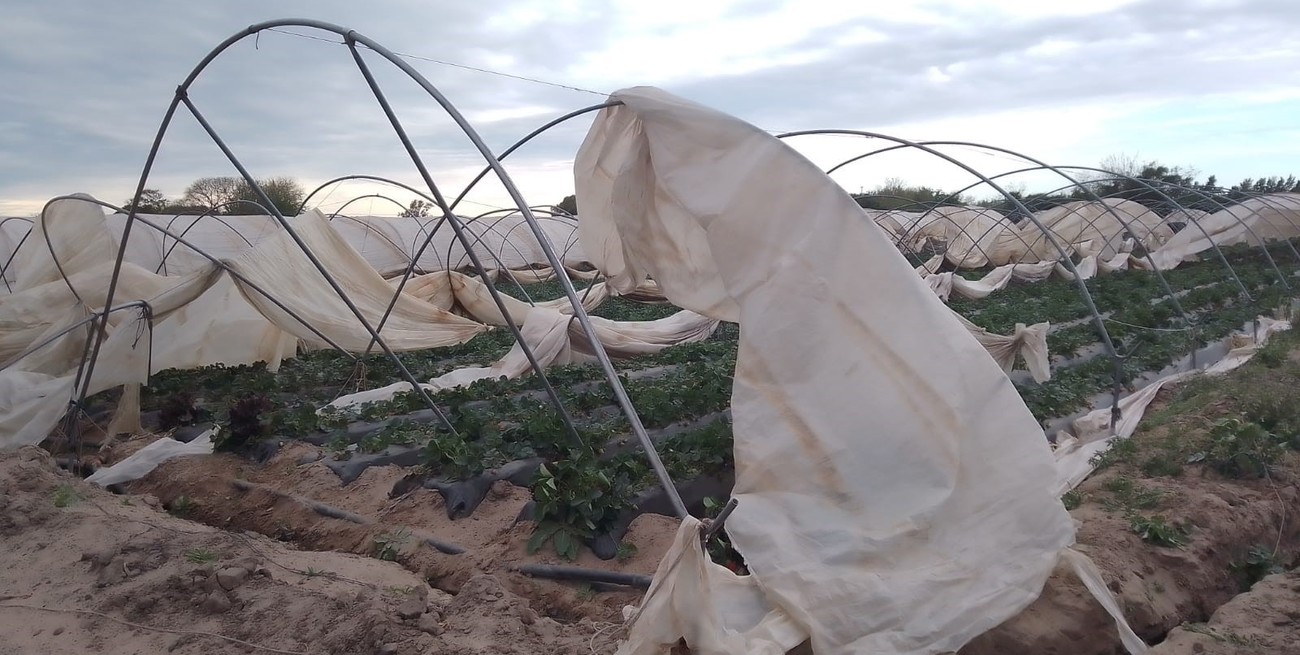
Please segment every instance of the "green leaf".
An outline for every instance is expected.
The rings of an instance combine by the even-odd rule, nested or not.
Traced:
[[[578,544],[571,533],[566,530],[562,530],[555,534],[554,541],[557,553],[566,559],[572,561],[577,559],[579,549]]]
[[[531,555],[537,553],[545,543],[549,535],[539,530],[534,532],[534,533],[527,543],[527,553]]]
[[[540,524],[535,530],[527,545],[527,552],[534,555],[545,543],[549,538],[557,533],[561,526],[554,524]]]

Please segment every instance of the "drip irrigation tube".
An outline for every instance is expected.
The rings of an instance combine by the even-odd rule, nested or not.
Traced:
[[[532,564],[518,566],[515,570],[524,575],[531,577],[556,580],[612,584],[646,589],[650,587],[652,578],[644,575],[606,571],[579,567]]]
[[[296,502],[323,516],[346,521],[365,526],[369,526],[375,523],[365,517],[336,508],[305,497],[300,497],[268,486],[237,479],[230,479],[231,485],[241,491],[261,491]],[[424,543],[445,554],[458,555],[467,552],[465,548],[456,545],[443,542],[432,536],[419,533],[413,533]]]

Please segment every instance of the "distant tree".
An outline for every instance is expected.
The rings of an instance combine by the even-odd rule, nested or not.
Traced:
[[[412,200],[408,208],[402,211],[399,215],[401,217],[413,218],[418,217],[427,217],[429,212],[433,204],[418,198]]]
[[[1101,161],[1098,167],[1110,172],[1093,174],[1086,177],[1085,188],[1075,188],[1069,195],[1072,200],[1091,200],[1093,194],[1108,199],[1137,202],[1162,215],[1179,207],[1203,209],[1209,211],[1217,210],[1218,206],[1214,198],[1208,197],[1211,180],[1216,185],[1218,180],[1211,176],[1205,184],[1198,182],[1199,172],[1190,167],[1165,165],[1155,160],[1142,162],[1129,155],[1111,155]]]
[[[1119,176],[1138,177],[1144,166],[1143,162],[1140,162],[1136,155],[1131,155],[1127,153],[1119,153],[1106,156],[1099,163],[1097,167]],[[1085,178],[1104,178],[1113,176],[1100,173],[1089,173]],[[1150,165],[1155,162],[1145,164]]]
[[[966,204],[966,200],[959,194],[950,194],[939,189],[923,186],[908,185],[902,179],[891,178],[871,191],[853,196],[862,208],[882,210],[895,210],[922,211],[939,205],[960,206]]]
[[[227,212],[231,209],[227,206],[237,198],[240,191],[244,184],[242,179],[234,177],[204,177],[194,181],[187,187],[182,196],[181,203],[187,205],[201,208],[207,211],[216,211]]]
[[[1257,179],[1247,178],[1230,189],[1230,194],[1237,198],[1248,193],[1284,193],[1300,191],[1300,183],[1294,175],[1289,175],[1285,177],[1280,176],[1262,177]]]
[[[577,212],[576,195],[567,195],[555,206],[573,216],[577,216]]]
[[[276,177],[256,181],[258,185],[274,206],[265,209],[274,209],[284,216],[293,216],[297,214],[307,193],[293,177]],[[249,214],[258,211],[256,206],[264,204],[257,191],[242,181],[233,201],[241,201],[229,207],[226,213],[239,214]]]
[[[227,214],[257,214],[263,211],[259,208],[263,203],[257,192],[239,177],[204,177],[194,181],[185,190],[180,204],[189,208],[198,208],[203,211]],[[271,201],[275,209],[285,216],[296,215],[306,194],[301,185],[292,177],[275,177],[257,181],[258,185]]]
[[[170,203],[158,189],[144,189],[141,195],[140,202],[136,207],[137,213],[154,214],[160,214],[165,213]],[[134,202],[134,198],[129,198],[122,203],[123,210],[129,213]]]

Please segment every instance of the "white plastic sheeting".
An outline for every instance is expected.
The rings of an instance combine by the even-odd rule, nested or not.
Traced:
[[[1258,246],[1268,241],[1300,238],[1300,194],[1289,193],[1267,195],[1248,199],[1239,204],[1202,217],[1197,222],[1199,228],[1191,224],[1169,239],[1165,245],[1151,253],[1156,266],[1162,269],[1173,268],[1185,261],[1197,258],[1199,254],[1217,245],[1223,247],[1236,244],[1247,243]],[[1147,262],[1139,262],[1138,266],[1146,266]]]
[[[553,309],[539,307],[528,312],[520,331],[538,362],[544,367],[573,363],[582,357],[575,358],[571,350],[566,327],[572,317]],[[531,366],[520,344],[516,343],[501,359],[487,367],[464,367],[449,372],[420,385],[429,393],[471,384],[481,379],[517,378],[531,371]],[[320,410],[344,410],[363,406],[369,403],[388,401],[398,394],[410,391],[413,387],[407,382],[398,382],[385,387],[363,391],[339,397]]]
[[[432,273],[431,276],[440,275],[447,278],[456,302],[473,318],[483,323],[499,326],[507,325],[506,318],[491,297],[488,286],[480,280],[454,271]],[[499,295],[513,323],[523,326],[531,310],[541,307],[572,315],[574,307],[566,296],[551,300],[536,302],[535,306],[504,294]],[[610,293],[603,283],[597,283],[588,288],[577,291],[584,308],[590,311],[608,299]]]
[[[693,526],[687,521],[619,652],[628,655],[662,654],[682,636],[698,654],[783,653],[807,637],[818,654],[920,655],[953,651],[1032,603],[1075,532],[1071,519],[1052,492],[1056,470],[1043,433],[1004,374],[960,321],[931,293],[882,232],[869,226],[855,202],[808,161],[768,134],[741,121],[649,88],[614,93],[624,105],[602,110],[577,156],[575,171],[583,248],[616,291],[629,291],[651,276],[674,304],[742,326],[732,405],[738,507],[725,527],[753,574],[740,578],[711,566],[691,543]],[[791,215],[802,216],[799,239],[790,238]]]
[[[1050,359],[1046,340],[1050,326],[1047,322],[1032,325],[1016,324],[1012,335],[999,335],[989,332],[954,312],[955,316],[987,351],[1006,373],[1011,373],[1018,358],[1022,360],[1035,381],[1041,383],[1050,379]]]
[[[104,487],[138,479],[147,475],[164,462],[178,457],[209,454],[213,452],[214,446],[212,439],[216,433],[216,427],[206,431],[187,443],[178,441],[169,437],[164,437],[154,441],[125,459],[105,468],[99,469],[85,480]]]
[[[468,255],[447,224],[439,225],[438,217],[338,216],[329,219],[337,233],[353,247],[370,266],[386,276],[403,272],[430,235],[434,238],[417,263],[422,270],[443,270],[449,261],[453,269],[470,266]],[[182,216],[145,214],[138,217],[175,235],[222,259],[235,257],[283,230],[274,217],[253,215],[243,216]],[[460,217],[476,253],[486,268],[523,268],[548,262],[540,245],[519,213],[476,218]],[[133,228],[128,249],[128,260],[146,268],[176,274],[207,265],[207,259],[194,250],[157,230]],[[566,263],[573,265],[584,263],[585,258],[576,242],[576,220],[565,217],[537,216],[539,223]],[[115,214],[108,217],[108,227],[117,242],[125,224],[126,215]]]
[[[1074,420],[1070,429],[1059,434],[1054,452],[1058,468],[1057,494],[1061,495],[1083,482],[1095,469],[1091,459],[1096,455],[1109,449],[1116,441],[1129,438],[1134,434],[1147,408],[1161,389],[1168,385],[1180,383],[1198,375],[1216,375],[1235,369],[1248,361],[1275,333],[1293,328],[1288,321],[1259,317],[1259,333],[1238,333],[1230,337],[1231,350],[1219,361],[1203,369],[1176,373],[1160,378],[1119,401],[1120,419],[1111,427],[1111,408],[1098,409]]]
[[[363,351],[369,344],[369,334],[282,230],[262,240],[257,247],[226,263],[247,281],[238,280],[213,263],[182,275],[157,275],[137,265],[124,262],[114,303],[117,308],[138,301],[148,302],[149,312],[133,307],[110,314],[109,328],[87,393],[93,394],[120,386],[144,384],[151,373],[168,368],[188,368],[215,363],[242,364],[265,360],[274,368],[284,356],[292,356],[300,338],[310,345],[322,343],[309,329],[269,301],[253,284],[295,309],[305,321],[345,347]],[[73,397],[79,361],[90,327],[84,319],[103,309],[116,250],[104,247],[105,217],[93,203],[74,198],[52,203],[32,235],[43,248],[20,251],[15,291],[0,303],[0,355],[10,362],[0,374],[0,449],[38,443],[49,434]],[[349,247],[318,212],[310,212],[294,219],[295,228],[373,325],[395,291]],[[384,331],[386,341],[399,350],[436,347],[463,342],[490,328],[403,293]],[[133,407],[119,407],[118,414],[127,425],[133,415]]]
[[[685,310],[655,321],[621,322],[593,316],[589,318],[602,345],[612,358],[621,358],[654,354],[669,346],[705,340],[716,330],[720,321]],[[568,312],[540,304],[528,310],[521,325],[521,335],[542,367],[593,361],[595,352],[586,333]],[[532,369],[520,345],[516,343],[501,359],[486,367],[472,366],[454,370],[421,385],[430,392],[468,385],[482,379],[517,378],[530,373]],[[358,392],[335,399],[326,408],[337,410],[360,407],[368,403],[391,400],[395,395],[411,390],[410,383],[400,382],[381,388]],[[512,307],[509,312],[515,317],[521,315]]]
[[[187,243],[221,260],[236,258],[283,231],[275,217],[260,215],[202,216],[186,215],[137,214],[142,223],[134,226],[128,243],[126,261],[159,274],[179,275],[208,267],[210,261]],[[431,234],[433,239],[418,259],[417,268],[428,271],[465,268],[471,265],[465,249],[447,224],[439,225],[438,217],[338,216],[328,218],[337,233],[374,269],[386,277],[402,273]],[[554,277],[539,243],[521,215],[516,212],[478,218],[460,217],[475,253],[487,269],[511,268],[522,281],[544,281]],[[569,217],[537,215],[541,227],[567,266],[577,267],[586,261],[577,240],[576,221]],[[0,265],[17,249],[19,258],[46,248],[45,243],[34,235],[17,247],[32,224],[18,218],[0,225]],[[93,251],[106,248],[116,251],[126,223],[126,214],[111,214],[86,225],[95,232],[87,233],[84,244]],[[5,278],[11,282],[21,273],[28,274],[28,267],[20,263],[6,270]],[[530,274],[528,269],[539,266],[544,270]],[[0,294],[9,290],[0,282]],[[103,216],[104,210],[95,208],[96,215]]]
[[[164,276],[147,267],[175,242],[131,241],[114,296],[114,306],[148,302],[148,317],[137,307],[113,313],[90,393],[126,385],[113,425],[126,431],[138,429],[138,386],[162,369],[267,362],[271,371],[300,348],[326,348],[331,342],[356,353],[370,348],[372,336],[286,230],[255,217],[221,217],[245,228],[238,236],[216,218],[190,219],[185,239],[208,230],[229,237],[215,249],[222,261],[180,259]],[[29,241],[42,247],[21,249],[14,261],[13,291],[0,304],[0,360],[12,364],[0,373],[0,448],[39,442],[49,433],[73,396],[75,377],[91,325],[85,319],[104,308],[117,251],[111,218],[85,196],[54,202],[35,225]],[[506,322],[481,281],[448,269],[410,278],[382,328],[384,340],[396,352],[459,344]],[[288,220],[297,235],[347,295],[366,322],[375,327],[395,295],[398,279],[384,279],[338,228],[357,221],[328,219],[316,210]],[[544,365],[575,362],[595,352],[585,333],[570,321],[573,309],[566,297],[530,304],[503,296],[511,320],[524,327],[524,337]],[[715,319],[684,311],[657,321],[622,323],[592,316],[597,335],[613,357],[655,353],[668,346],[707,338],[719,324]],[[430,390],[460,385],[483,377],[518,377],[529,369],[518,346],[493,366],[452,372],[428,383]],[[551,268],[501,269],[530,283],[555,277]],[[588,309],[608,298],[607,286],[598,282],[582,292]],[[363,393],[361,397],[388,397],[410,385],[399,384]],[[633,293],[653,293],[644,284]],[[518,225],[504,218],[493,225]]]
[[[321,333],[347,351],[362,352],[370,346],[373,338],[286,231],[278,231],[261,241],[255,249],[227,262],[228,267],[252,284],[237,282],[245,298],[264,316],[311,347],[324,348],[330,346],[317,332]],[[295,231],[344,291],[371,327],[376,326],[388,307],[394,292],[392,285],[379,276],[318,211],[312,210],[291,220]],[[395,351],[419,350],[462,343],[488,330],[486,326],[425,302],[404,292],[398,299],[383,329],[384,341]],[[275,303],[271,297],[285,305],[303,320],[296,318]],[[267,291],[270,297],[256,290],[252,285]]]
[[[1035,213],[1035,217],[1042,228],[1027,219],[1017,224],[998,212],[989,208],[940,206],[926,212],[868,212],[895,240],[903,249],[915,252],[927,247],[943,247],[945,258],[957,268],[980,268],[990,265],[1023,264],[1060,260],[1060,254],[1047,235],[1070,255],[1076,253],[1084,243],[1092,242],[1098,255],[1105,259],[1113,258],[1126,238],[1134,238],[1149,249],[1160,247],[1174,233],[1167,220],[1135,201],[1108,199],[1101,202],[1089,201],[1070,202]]]

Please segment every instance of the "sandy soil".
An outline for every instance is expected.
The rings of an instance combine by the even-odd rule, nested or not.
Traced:
[[[168,507],[184,496],[191,503],[191,517],[208,524],[260,533],[308,548],[372,555],[376,537],[406,529],[466,548],[465,555],[446,555],[412,538],[396,560],[437,589],[455,594],[476,577],[490,572],[511,592],[529,600],[541,615],[565,622],[586,620],[602,624],[618,624],[622,607],[638,602],[640,592],[595,593],[581,585],[530,579],[510,570],[521,563],[568,564],[547,551],[530,556],[525,549],[532,525],[515,521],[529,498],[528,491],[501,483],[469,519],[448,520],[440,495],[424,488],[398,498],[388,498],[394,484],[411,471],[398,467],[373,467],[346,488],[322,463],[310,462],[317,448],[293,443],[264,466],[228,455],[174,460],[132,486],[133,491],[154,494]],[[1300,521],[1282,521],[1286,507],[1300,506],[1300,458],[1290,453],[1269,480],[1228,480],[1192,467],[1176,478],[1140,479],[1141,484],[1166,492],[1159,511],[1173,521],[1188,521],[1196,526],[1186,548],[1162,548],[1143,542],[1119,513],[1105,507],[1106,488],[1121,471],[1102,470],[1079,488],[1089,500],[1071,513],[1080,521],[1079,548],[1097,563],[1137,633],[1153,644],[1181,623],[1203,621],[1240,591],[1240,581],[1230,568],[1252,545],[1275,542],[1288,554],[1300,547]],[[1063,568],[1050,579],[1041,598],[1022,614],[966,646],[961,655],[1106,655],[1122,652],[1112,621],[1071,572]],[[635,523],[628,539],[636,549],[620,560],[600,561],[585,550],[578,566],[651,575],[675,531],[674,520],[648,515]],[[362,525],[318,515],[301,502],[261,491],[242,492],[230,481],[243,480],[349,511],[375,523]]]
[[[639,590],[613,591],[525,577],[514,568],[524,563],[563,564],[650,576],[675,534],[675,520],[644,515],[633,524],[620,557],[604,562],[585,550],[577,563],[564,562],[548,549],[530,555],[525,548],[533,527],[517,519],[530,498],[528,491],[499,482],[471,517],[452,521],[438,492],[422,489],[391,498],[394,485],[413,470],[397,466],[371,467],[347,487],[322,463],[316,446],[292,442],[264,465],[226,454],[172,460],[127,488],[142,497],[131,505],[54,470],[48,457],[34,448],[0,459],[1,538],[34,566],[6,571],[3,589],[33,590],[26,597],[6,601],[94,611],[150,625],[215,632],[289,651],[450,653],[613,652],[624,606],[638,602]],[[1095,561],[1133,628],[1162,655],[1193,653],[1295,653],[1300,581],[1295,575],[1269,578],[1243,597],[1241,575],[1235,568],[1252,548],[1270,547],[1279,563],[1292,567],[1300,553],[1300,524],[1292,508],[1300,507],[1300,455],[1288,451],[1264,479],[1229,479],[1192,465],[1175,477],[1151,477],[1125,464],[1100,471],[1080,486],[1078,549]],[[1063,568],[1051,577],[1040,598],[1022,613],[969,644],[960,655],[1107,655],[1123,653],[1112,621],[1071,572]],[[140,643],[112,652],[156,652],[159,645],[204,652],[240,646],[219,640],[130,629],[92,615],[69,615],[3,606],[0,621],[18,631],[26,652],[95,652],[126,638]],[[1146,511],[1192,527],[1184,547],[1163,547],[1142,541],[1115,503],[1115,485],[1127,477],[1160,499]],[[232,592],[214,590],[214,571],[233,567],[248,571],[247,580]],[[140,436],[97,453],[104,462],[117,461],[156,436]],[[413,619],[393,618],[411,592],[421,596],[429,610]],[[1143,445],[1178,436],[1165,429],[1142,430],[1133,439]],[[197,547],[222,554],[217,562],[190,563],[184,555]],[[65,485],[87,500],[59,508],[53,501]],[[448,555],[425,542],[425,536],[465,549],[464,554]],[[390,563],[376,560],[378,545],[397,536]],[[336,572],[365,584],[302,573],[309,569]],[[284,617],[274,622],[246,620],[270,608]],[[1197,408],[1199,419],[1227,412],[1226,406]],[[1153,404],[1153,413],[1168,405],[1175,392],[1169,389]],[[189,520],[180,520],[145,503],[147,497]],[[348,513],[344,518],[321,514],[318,503]]]
[[[1207,623],[1183,625],[1171,631],[1167,640],[1150,651],[1150,655],[1290,655],[1300,652],[1300,572],[1292,572],[1265,577],[1248,592],[1236,597],[1218,609]]]
[[[11,554],[0,574],[0,652],[58,654],[111,653],[383,653],[556,653],[583,654],[612,651],[620,626],[584,620],[560,622],[540,615],[527,601],[510,592],[496,575],[469,573],[455,596],[429,587],[421,577],[396,563],[346,553],[301,551],[260,535],[213,528],[169,515],[151,495],[113,495],[60,471],[45,451],[31,447],[0,456],[0,548]]]
[[[577,562],[564,561],[547,548],[533,555],[526,552],[533,525],[516,520],[531,497],[528,491],[500,481],[471,517],[455,520],[449,519],[440,493],[420,488],[397,498],[388,497],[395,483],[412,471],[398,466],[370,467],[352,484],[343,487],[337,475],[313,459],[320,449],[305,443],[289,444],[264,466],[227,454],[172,460],[129,487],[133,492],[153,494],[170,508],[183,496],[190,508],[187,516],[211,525],[252,531],[308,548],[373,555],[377,539],[410,531],[395,560],[443,591],[455,593],[471,578],[483,572],[495,572],[510,590],[534,601],[543,614],[561,620],[589,619],[602,622],[621,622],[622,607],[639,602],[641,590],[594,593],[586,586],[529,578],[512,571],[512,567],[528,563],[565,565],[651,576],[676,532],[676,520],[648,514],[635,520],[625,540],[631,545],[619,559],[602,561],[585,549]],[[304,500],[327,504],[365,519],[369,526],[327,517],[311,510]],[[426,535],[467,550],[461,555],[444,554],[419,539]],[[244,492],[233,487],[236,479],[295,496],[296,500],[259,490]]]
[[[1099,471],[1077,488],[1086,501],[1071,513],[1079,522],[1077,549],[1094,560],[1119,602],[1131,627],[1148,643],[1159,643],[1176,625],[1206,621],[1212,612],[1242,592],[1242,577],[1232,569],[1254,547],[1265,546],[1276,550],[1279,561],[1293,563],[1300,548],[1300,521],[1294,520],[1294,508],[1300,507],[1300,455],[1287,453],[1266,479],[1227,479],[1199,467],[1188,467],[1177,477],[1148,477],[1127,469]],[[1052,575],[1039,599],[1018,616],[973,641],[959,652],[963,655],[1107,655],[1124,653],[1112,621],[1069,568],[1062,566]],[[1163,499],[1147,513],[1163,514],[1170,522],[1193,525],[1185,548],[1161,547],[1142,541],[1119,510],[1106,505],[1115,495],[1109,490],[1119,476],[1132,476],[1141,487],[1163,492]],[[1164,429],[1135,434],[1134,440],[1157,440],[1169,436]],[[1174,391],[1162,392],[1151,412],[1164,407]]]

